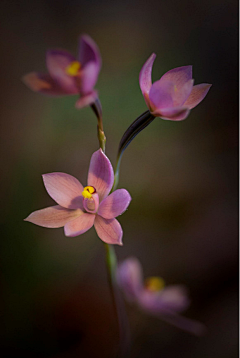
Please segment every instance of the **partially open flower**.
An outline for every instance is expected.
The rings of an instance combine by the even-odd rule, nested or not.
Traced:
[[[178,313],[184,310],[189,306],[190,302],[186,288],[181,285],[170,285],[165,287],[165,284],[162,278],[158,277],[150,277],[143,282],[143,277],[142,268],[138,259],[132,257],[127,259],[118,266],[117,271],[117,280],[124,293],[127,300],[136,304],[144,311],[160,318],[182,329],[198,335],[202,334],[204,330],[204,326],[200,323],[180,316]]]
[[[106,155],[100,149],[92,154],[88,175],[88,184],[85,188],[77,179],[70,175],[63,173],[52,173],[43,175],[44,184],[49,195],[55,200],[58,205],[33,212],[25,220],[33,223],[37,225],[49,228],[55,228],[64,227],[65,235],[72,237],[80,235],[88,230],[94,225],[97,233],[101,240],[109,244],[115,244],[122,245],[122,238],[123,232],[120,224],[115,218],[123,213],[127,208],[132,198],[126,189],[119,189],[108,195],[113,185],[114,175],[112,166]]]
[[[49,73],[50,74],[45,74],[37,72],[32,72],[24,76],[23,79],[24,83],[33,91],[42,93],[46,95],[58,96],[67,95],[79,94],[80,98],[76,103],[76,108],[81,108],[92,104],[97,99],[97,93],[94,89],[101,66],[101,59],[98,47],[94,41],[87,35],[81,35],[79,42],[79,51],[77,59],[68,52],[64,50],[49,50],[46,55],[46,63]]]
[[[156,117],[161,117],[162,119],[178,121],[185,119],[188,115],[191,109],[198,105],[204,98],[208,92],[211,86],[211,84],[204,83],[193,86],[194,81],[192,78],[192,66],[184,66],[173,69],[164,74],[160,79],[152,84],[151,76],[152,72],[152,68],[156,55],[153,53],[145,63],[140,73],[139,78],[140,87],[147,105],[152,115]]]

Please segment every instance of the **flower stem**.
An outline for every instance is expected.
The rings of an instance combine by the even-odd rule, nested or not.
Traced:
[[[101,104],[98,98],[91,106],[91,107],[95,114],[97,118],[98,122],[97,128],[98,132],[98,138],[100,147],[105,153],[105,148],[106,138],[103,129],[102,113],[102,109]]]
[[[116,278],[117,259],[113,245],[105,244],[106,254],[106,262],[108,273],[108,278],[115,311],[118,318],[119,328],[119,338],[120,336],[119,348],[117,357],[127,358],[129,354],[130,340],[130,332],[126,313],[123,300],[119,293],[119,289],[117,285]]]
[[[130,344],[129,345],[130,338],[129,340],[130,335],[127,317],[126,315],[124,303],[120,294],[118,284],[117,286],[116,277],[117,259],[113,245],[105,243],[106,255],[106,263],[108,275],[108,279],[115,312],[117,317],[119,329],[119,344],[118,357],[127,358]],[[103,128],[102,113],[102,106],[98,98],[91,106],[97,118],[98,122],[98,138],[100,147],[105,154],[105,149],[106,139]],[[112,191],[116,189],[118,182],[114,181],[114,185]]]

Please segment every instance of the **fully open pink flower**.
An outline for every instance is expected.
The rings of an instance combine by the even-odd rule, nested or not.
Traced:
[[[24,76],[23,80],[28,87],[34,91],[49,95],[57,96],[79,94],[80,98],[75,105],[79,108],[92,104],[97,99],[97,93],[94,89],[101,66],[101,59],[98,47],[94,41],[87,35],[81,35],[79,42],[79,51],[77,59],[68,52],[64,50],[49,50],[46,55],[46,63],[49,73],[50,74],[45,74],[37,72],[32,72]]]
[[[143,282],[143,274],[141,265],[138,259],[132,257],[127,259],[118,266],[117,271],[117,280],[119,285],[122,289],[128,301],[135,303],[144,311],[148,313],[156,316],[182,329],[198,335],[203,333],[204,327],[201,323],[182,317],[178,313],[186,309],[190,303],[186,288],[181,285],[171,285],[164,288],[164,281],[158,277],[150,277]]]
[[[160,79],[152,84],[151,76],[152,72],[152,68],[156,55],[153,53],[145,63],[140,73],[139,78],[140,87],[150,112],[157,117],[161,117],[162,119],[178,121],[185,119],[188,115],[191,109],[198,105],[204,98],[208,92],[211,86],[211,84],[204,83],[193,86],[194,81],[192,78],[192,66],[184,66],[173,69],[164,74]]]
[[[65,235],[72,237],[80,235],[88,230],[94,225],[97,233],[101,240],[109,244],[115,244],[122,245],[122,238],[123,232],[120,224],[115,218],[123,213],[127,208],[132,198],[126,189],[119,189],[108,195],[113,185],[114,175],[112,165],[101,149],[92,154],[88,175],[88,185],[84,188],[80,182],[72,176],[64,173],[52,173],[43,175],[44,184],[49,195],[55,200],[58,205],[36,211],[30,214],[25,220],[44,227],[51,228],[55,228],[64,227]]]

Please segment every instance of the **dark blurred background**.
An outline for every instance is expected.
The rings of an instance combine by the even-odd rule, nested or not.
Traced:
[[[62,229],[45,229],[22,221],[31,212],[54,204],[44,188],[40,174],[57,171],[69,173],[85,184],[90,157],[98,147],[96,132],[96,120],[90,108],[79,111],[74,108],[76,97],[51,98],[31,92],[21,81],[22,76],[31,71],[45,71],[45,51],[50,48],[64,48],[76,54],[79,33],[88,33],[99,45],[103,61],[103,65],[97,85],[103,107],[105,132],[107,137],[106,153],[114,165],[119,141],[123,133],[133,120],[147,109],[139,87],[138,76],[142,66],[153,51],[157,54],[153,72],[153,81],[157,80],[167,71],[175,67],[192,64],[195,84],[205,82],[214,84],[205,100],[193,110],[184,122],[170,122],[158,118],[131,143],[123,156],[119,186],[128,189],[133,199],[128,211],[120,219],[124,232],[124,246],[115,248],[119,259],[135,256],[141,260],[146,276],[159,275],[169,284],[181,283],[188,286],[192,300],[191,307],[186,311],[185,316],[204,322],[208,329],[206,335],[198,339],[127,305],[132,334],[132,357],[234,358],[238,356],[238,116],[238,2],[234,0],[134,1],[59,0],[55,1],[1,1],[0,3],[1,133],[1,224],[2,228],[0,258],[1,356],[5,358],[38,358],[113,357],[117,343],[117,327],[108,286],[104,258],[104,247],[93,229],[81,236],[74,238],[66,238]]]

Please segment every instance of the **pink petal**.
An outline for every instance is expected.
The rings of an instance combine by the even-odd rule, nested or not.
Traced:
[[[101,59],[100,52],[98,47],[91,37],[87,35],[83,35],[80,37],[79,44],[79,60],[83,67],[88,63],[93,61],[96,65],[97,68],[98,66],[98,71],[100,70],[101,66]]]
[[[82,95],[77,101],[75,107],[76,105],[76,108],[80,109],[84,107],[86,107],[94,103],[96,100],[98,96],[97,91],[92,91],[92,92],[86,95]]]
[[[204,99],[207,94],[209,90],[212,85],[203,83],[204,84],[194,85],[190,95],[184,104],[184,106],[186,106],[190,109],[194,108],[196,106]]]
[[[162,118],[163,119],[168,120],[179,121],[185,119],[188,115],[190,111],[188,108],[184,107],[174,107],[170,108],[162,108],[151,113],[154,115]]]
[[[49,195],[60,205],[66,208],[73,209],[82,208],[82,195],[83,187],[81,183],[77,179],[70,175],[64,173],[56,172],[54,173],[44,174],[43,177],[44,184]]]
[[[98,215],[96,215],[96,218],[94,224],[97,233],[101,240],[109,244],[115,244],[122,245],[122,240],[123,232],[120,223],[115,219],[105,219]]]
[[[94,214],[82,213],[82,215],[71,221],[67,223],[66,224],[64,227],[64,231],[66,236],[73,237],[80,235],[89,230],[93,225],[95,219],[95,215]]]
[[[140,72],[139,78],[139,82],[141,90],[145,99],[147,105],[149,106],[149,102],[148,97],[149,92],[152,85],[152,81],[151,77],[152,73],[152,68],[154,61],[156,57],[156,54],[153,53],[146,62],[143,66]]]
[[[174,313],[166,315],[159,315],[159,318],[164,321],[168,323],[189,333],[193,334],[197,336],[201,336],[205,334],[206,332],[206,326],[199,322],[182,316]]]
[[[23,77],[23,82],[32,90],[36,92],[39,92],[47,95],[58,96],[69,94],[69,93],[65,91],[62,87],[47,74],[43,74],[35,72],[31,72]]]
[[[48,50],[46,57],[46,61],[47,67],[52,78],[56,80],[64,90],[70,94],[75,94],[79,92],[79,91],[76,85],[76,80],[74,76],[69,76],[66,72],[66,68],[73,62],[77,60],[71,55],[71,54],[66,51],[62,50],[50,50],[49,52]]]
[[[99,73],[101,66],[101,58],[100,53],[98,47],[94,41],[87,35],[80,36],[79,47],[79,60],[82,66],[81,77],[81,95],[87,94],[91,93],[97,81]]]
[[[190,303],[187,293],[186,289],[182,286],[169,286],[160,291],[149,291],[148,289],[144,289],[141,293],[138,298],[139,304],[143,309],[155,314],[161,313],[165,314],[182,311],[188,307]]]
[[[173,101],[174,107],[181,106],[182,106],[187,99],[190,95],[191,91],[192,92],[194,80],[193,81],[192,79],[187,82],[179,89],[176,87],[174,87]]]
[[[160,80],[162,84],[166,81],[167,82],[171,81],[172,82],[173,82],[175,86],[179,89],[187,82],[191,79],[192,79],[192,66],[183,66],[181,67],[175,68],[167,72],[162,76]]]
[[[86,95],[92,92],[95,85],[97,81],[100,69],[96,64],[95,62],[90,62],[86,64],[81,73],[81,91],[80,91],[82,95],[86,94]]]
[[[168,81],[164,81],[163,84],[160,79],[154,83],[151,88],[149,94],[149,98],[153,112],[161,108],[169,108],[173,107],[174,83]]]
[[[127,190],[123,189],[118,189],[112,193],[102,201],[99,207],[98,214],[104,218],[107,219],[111,219],[116,217],[120,215],[126,210],[130,203],[131,199],[131,197]]]
[[[72,220],[82,214],[82,212],[80,209],[72,210],[64,208],[58,205],[56,206],[50,207],[40,210],[35,211],[28,216],[25,220],[37,225],[49,228],[58,228],[64,226],[67,222]]]
[[[127,259],[118,266],[116,274],[118,284],[122,289],[125,295],[128,300],[133,301],[138,298],[138,296],[142,289],[143,285],[143,277],[142,268],[140,262],[136,258],[132,257]]]
[[[160,292],[161,294],[161,298],[162,305],[164,305],[166,309],[172,310],[176,312],[180,312],[186,309],[187,309],[190,304],[190,300],[188,296],[188,291],[185,286],[179,285],[170,285],[165,288]]]
[[[99,202],[101,202],[109,193],[113,185],[114,179],[114,174],[112,166],[109,160],[105,154],[103,153],[102,149],[97,150],[99,151],[94,152],[91,158],[88,175],[88,184],[89,186],[93,186],[96,190],[99,196]]]

